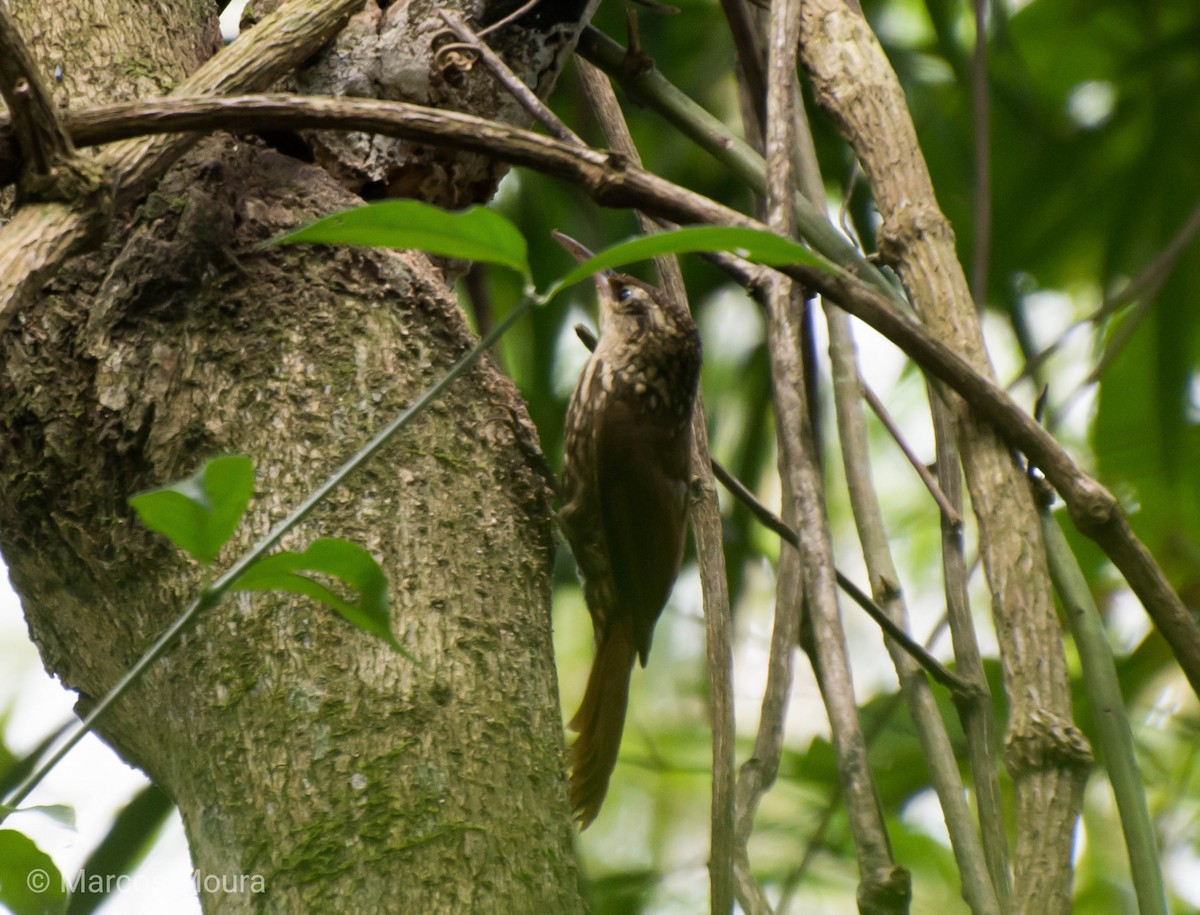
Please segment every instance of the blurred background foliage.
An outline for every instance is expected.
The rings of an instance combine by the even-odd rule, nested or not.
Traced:
[[[1014,381],[1029,358],[1053,348],[1013,389],[1028,406],[1044,385],[1049,393],[1048,421],[1082,463],[1123,498],[1138,532],[1193,609],[1200,601],[1200,246],[1189,236],[1165,270],[1151,270],[1196,217],[1200,193],[1200,5],[1191,0],[1005,0],[989,10],[991,218],[985,325],[1000,380]],[[593,910],[601,915],[702,911],[706,905],[710,754],[699,586],[687,569],[659,626],[649,667],[635,674],[624,746],[606,808],[580,842]],[[1200,717],[1163,644],[1098,550],[1063,523],[1110,626],[1174,906],[1180,912],[1200,909],[1200,778],[1196,763]],[[816,681],[800,659],[780,780],[760,808],[750,852],[755,871],[781,912],[850,913],[857,876]],[[970,73],[975,31],[970,5],[949,0],[865,0],[864,7],[902,80],[941,203],[955,229],[964,265],[972,262],[976,203]],[[965,913],[953,861],[919,748],[877,630],[847,601],[843,606],[873,763],[898,860],[914,872],[914,913]],[[691,256],[682,265],[706,347],[703,387],[714,454],[769,504],[779,503],[764,328],[756,306],[711,266]],[[728,565],[737,625],[735,660],[740,763],[749,755],[765,676],[778,542],[722,491]],[[570,303],[539,311],[508,334],[499,357],[526,397],[550,463],[559,468],[565,404],[586,354],[571,327],[595,321],[589,291],[580,285]],[[642,44],[662,74],[741,133],[731,40],[717,0],[682,0],[676,17],[638,11]],[[885,431],[872,425],[875,470],[917,636],[950,655],[938,633],[942,607],[937,513]],[[541,286],[570,263],[548,234],[557,228],[597,248],[636,232],[631,213],[599,209],[574,188],[523,170],[507,178],[495,205],[523,227]],[[1076,913],[1135,912],[1115,807],[1101,770],[1091,780],[1079,831]],[[753,197],[707,155],[656,117],[621,97],[647,168],[734,207],[751,209]],[[924,461],[933,459],[921,378],[888,344],[858,325],[863,371]],[[591,630],[566,547],[559,549],[554,619],[563,709],[569,714],[581,695],[591,654]],[[853,180],[852,156],[819,112],[809,109],[832,208],[871,253],[876,230],[868,189]],[[833,438],[823,442],[838,567],[863,583]],[[161,820],[162,798],[149,794],[115,827],[105,852],[135,862]],[[504,271],[484,271],[465,284],[463,302],[482,326],[510,307],[518,292]],[[604,145],[572,70],[551,99],[556,112],[589,142]],[[602,5],[594,24],[625,43],[625,9],[611,0]],[[975,571],[973,601],[985,648],[990,646],[987,593]],[[988,664],[999,721],[1005,714],[997,661]],[[1087,699],[1075,683],[1079,724],[1092,737]],[[952,733],[961,737],[947,696],[940,694]]]

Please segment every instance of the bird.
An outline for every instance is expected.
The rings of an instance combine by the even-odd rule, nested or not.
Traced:
[[[579,734],[570,749],[570,799],[575,818],[585,830],[598,815],[615,768],[625,720],[634,657],[645,666],[656,624],[678,575],[685,545],[692,444],[691,419],[699,385],[702,351],[699,331],[686,307],[656,287],[631,276],[606,270],[595,274],[601,307],[601,335],[570,400],[566,416],[559,524],[576,559],[595,636],[595,655],[581,705],[567,726]]]

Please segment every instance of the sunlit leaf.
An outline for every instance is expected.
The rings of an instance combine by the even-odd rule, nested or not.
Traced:
[[[251,459],[243,454],[215,458],[205,463],[191,476],[162,488],[137,494],[130,499],[131,504],[147,527],[166,536],[179,547],[201,562],[210,563],[236,528],[253,493],[254,471]]]
[[[273,240],[274,244],[314,243],[385,247],[397,249],[417,249],[438,255],[494,264],[508,268],[525,277],[530,275],[526,239],[509,220],[493,210],[477,206],[462,211],[452,212],[416,200],[389,200],[343,211],[323,218],[312,224]]]
[[[273,554],[256,563],[231,586],[236,590],[285,591],[310,597],[324,604],[358,627],[382,639],[395,649],[404,653],[391,632],[386,578],[378,563],[364,548],[348,541],[325,537],[314,542],[304,552],[284,551]],[[357,592],[358,600],[346,600],[321,582],[304,574],[313,572],[331,577]]]
[[[592,275],[600,270],[621,266],[661,255],[708,251],[727,251],[753,262],[774,266],[801,264],[824,269],[828,266],[820,257],[798,243],[771,232],[742,227],[692,226],[631,238],[610,247],[579,264],[551,286],[545,298],[550,299],[563,289]]]

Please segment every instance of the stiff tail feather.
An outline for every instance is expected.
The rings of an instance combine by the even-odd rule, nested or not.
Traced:
[[[580,734],[570,750],[571,773],[570,792],[572,807],[582,829],[586,829],[597,815],[604,800],[617,759],[627,709],[630,680],[636,649],[630,627],[617,624],[611,629],[598,647],[581,706],[567,726]]]

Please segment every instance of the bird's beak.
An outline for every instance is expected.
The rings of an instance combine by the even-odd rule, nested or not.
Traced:
[[[551,230],[552,237],[580,263],[585,261],[593,256],[593,252],[581,243],[567,235],[556,230]],[[602,303],[611,301],[613,294],[610,282],[616,274],[610,269],[603,269],[596,272],[593,276]]]

